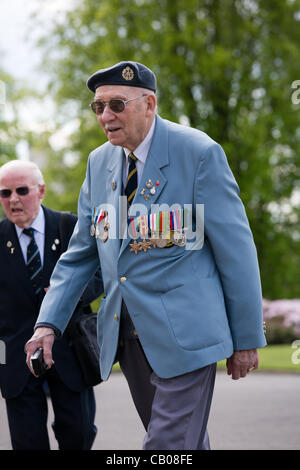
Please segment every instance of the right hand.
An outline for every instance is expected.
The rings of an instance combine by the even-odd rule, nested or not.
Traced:
[[[27,355],[26,358],[26,363],[30,370],[33,375],[36,376],[31,367],[30,361],[31,357],[35,352],[39,348],[43,348],[43,352],[44,360],[47,365],[47,370],[51,368],[54,363],[52,356],[52,347],[54,342],[55,336],[54,330],[52,328],[42,327],[38,327],[34,334],[26,344],[25,347],[25,351]]]

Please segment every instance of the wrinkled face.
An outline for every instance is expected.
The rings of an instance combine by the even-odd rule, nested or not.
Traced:
[[[136,149],[146,136],[150,128],[155,115],[156,100],[154,94],[147,94],[147,95],[130,102],[126,104],[124,111],[120,113],[114,113],[107,104],[102,114],[97,116],[98,121],[111,144],[121,146],[127,148],[132,151]],[[96,89],[95,100],[99,99],[105,102],[109,102],[112,98],[118,98],[125,101],[143,95],[145,90],[133,87],[114,85],[104,85]]]
[[[0,189],[8,189],[12,190],[10,197],[6,198],[0,197],[1,202],[7,218],[21,228],[24,228],[30,226],[38,214],[41,202],[45,194],[45,184],[38,184],[38,175],[36,171],[30,168],[21,168],[6,169],[1,175],[0,184]],[[19,196],[14,189],[25,186],[29,187],[29,193],[24,196]]]

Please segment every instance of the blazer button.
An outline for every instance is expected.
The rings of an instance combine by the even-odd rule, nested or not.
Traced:
[[[120,278],[120,282],[122,283],[126,281],[128,279],[124,276]]]
[[[114,314],[114,319],[117,320],[118,320],[118,315],[116,314]]]

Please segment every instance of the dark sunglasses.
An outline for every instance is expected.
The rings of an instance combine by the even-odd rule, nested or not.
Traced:
[[[111,111],[115,113],[122,113],[125,109],[126,104],[132,101],[148,95],[144,94],[143,95],[124,101],[125,100],[114,98],[107,102],[105,102],[101,100],[96,100],[94,101],[90,104],[91,108],[96,115],[100,115],[103,114],[106,105],[108,105]]]
[[[32,188],[37,186],[39,185],[35,185],[31,186],[24,186],[18,187],[13,190],[9,189],[0,189],[0,198],[9,198],[15,189],[16,194],[19,196],[26,196],[29,192],[31,187]]]

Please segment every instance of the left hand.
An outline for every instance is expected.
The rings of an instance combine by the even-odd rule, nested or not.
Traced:
[[[47,369],[50,369],[54,363],[52,356],[52,347],[54,342],[55,336],[54,330],[52,328],[44,327],[38,327],[35,332],[31,339],[26,343],[25,348],[25,353],[27,354],[26,359],[26,363],[29,369],[34,376],[36,376],[31,366],[31,361],[30,363],[31,356],[35,353],[38,348],[43,348],[44,361],[48,365]]]
[[[259,357],[257,349],[250,349],[248,350],[234,351],[233,355],[227,359],[226,363],[227,369],[227,374],[232,376],[233,381],[238,379],[244,377],[248,374],[247,373],[258,368],[259,364]]]

